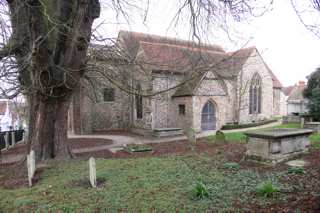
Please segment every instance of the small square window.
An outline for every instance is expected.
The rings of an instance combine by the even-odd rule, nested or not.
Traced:
[[[186,108],[184,104],[180,104],[182,105],[178,105],[179,111],[179,115],[185,115],[185,110]]]
[[[112,88],[105,88],[103,91],[103,98],[105,102],[113,102],[115,99],[115,90]]]

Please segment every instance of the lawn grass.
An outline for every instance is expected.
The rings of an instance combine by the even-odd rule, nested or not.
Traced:
[[[276,128],[301,128],[301,124],[299,123],[289,123],[287,124],[283,124],[273,127]]]
[[[226,141],[231,142],[241,143],[245,143],[247,142],[247,138],[245,134],[244,134],[245,132],[240,131],[238,132],[225,133],[225,135]],[[301,128],[300,124],[298,123],[289,123],[287,124],[283,124],[268,128],[265,129],[282,128]],[[310,140],[312,144],[317,141],[319,141],[320,144],[320,134],[314,134],[310,136]],[[215,135],[212,135],[205,138],[207,141],[214,142],[215,140]],[[319,143],[319,147],[320,149],[320,145]]]
[[[266,205],[280,200],[286,204],[287,193],[279,193],[269,198],[257,195],[257,189],[263,183],[270,183],[280,191],[299,190],[289,185],[288,181],[278,181],[288,175],[287,169],[262,173],[255,169],[243,168],[239,163],[229,162],[225,156],[221,154],[212,155],[191,153],[180,156],[149,157],[132,159],[98,159],[96,163],[97,167],[97,178],[105,180],[104,187],[96,189],[79,186],[72,183],[88,180],[88,161],[69,162],[59,165],[55,165],[51,168],[45,169],[41,176],[41,180],[32,188],[6,189],[0,187],[0,212],[164,212],[237,212],[240,208],[232,206],[235,202],[244,206],[249,205]],[[242,132],[226,133],[226,141],[245,143],[245,136]],[[201,200],[196,193],[197,183],[200,179],[209,196],[203,196]],[[313,147],[320,149],[320,134],[314,134],[309,137]],[[214,140],[215,136],[209,136],[206,140]]]
[[[225,137],[226,141],[231,142],[242,143],[246,143],[246,139],[247,139],[246,135],[242,132],[233,132],[231,133],[225,133]],[[215,135],[211,135],[207,137],[206,136],[205,140],[210,142],[214,142],[216,140],[216,136]]]
[[[4,212],[118,212],[165,212],[185,212],[226,211],[233,212],[237,210],[232,207],[233,201],[238,200],[242,203],[258,202],[262,204],[267,201],[259,197],[251,198],[260,182],[270,181],[279,187],[284,187],[276,181],[283,173],[269,172],[264,175],[259,174],[253,170],[241,169],[231,172],[221,167],[227,161],[215,162],[217,166],[212,165],[212,159],[204,155],[191,154],[186,156],[169,156],[160,158],[154,157],[131,159],[97,160],[97,176],[106,180],[104,187],[99,189],[95,189],[72,185],[71,182],[88,179],[88,165],[87,161],[74,162],[46,169],[41,177],[41,181],[36,183],[34,187],[9,190],[0,188],[0,209]],[[196,198],[195,193],[196,184],[200,177],[207,189],[209,196],[203,199]]]
[[[309,137],[311,145],[311,146],[316,149],[320,149],[320,134],[313,134]]]

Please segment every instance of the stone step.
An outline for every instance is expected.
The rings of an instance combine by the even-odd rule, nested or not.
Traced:
[[[153,130],[153,136],[158,137],[167,137],[181,135],[183,134],[183,132],[181,128],[157,128]]]

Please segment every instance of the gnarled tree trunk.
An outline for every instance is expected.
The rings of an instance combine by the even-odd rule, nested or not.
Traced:
[[[35,150],[38,159],[43,160],[52,158],[65,159],[70,158],[70,150],[69,150],[66,142],[67,138],[67,115],[69,103],[69,100],[62,100],[64,101],[46,102],[41,102],[39,103],[37,111],[34,112],[35,120],[35,124],[33,130],[33,132],[30,136],[31,145],[31,149]]]
[[[62,159],[70,158],[70,152],[68,149],[66,141],[67,137],[67,113],[73,90],[77,87],[86,67],[87,57],[87,51],[90,41],[92,26],[94,19],[98,17],[100,13],[100,5],[98,0],[57,0],[51,1],[29,0],[7,0],[10,11],[10,15],[12,27],[12,35],[9,43],[6,48],[10,50],[6,56],[14,56],[18,65],[19,79],[23,93],[27,96],[30,110],[29,129],[29,149],[35,150],[37,160],[44,160],[53,158]]]

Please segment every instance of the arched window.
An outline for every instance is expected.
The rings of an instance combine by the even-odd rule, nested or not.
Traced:
[[[207,101],[202,110],[201,117],[201,129],[204,130],[215,130],[216,128],[216,112],[214,104],[210,101]]]
[[[137,92],[135,96],[136,108],[136,116],[138,119],[142,119],[143,117],[143,101],[141,93],[142,91],[141,86],[139,83],[136,88]]]
[[[256,114],[261,113],[261,89],[262,91],[261,84],[261,79],[259,75],[257,74],[255,74],[252,79],[251,82],[250,86],[249,99],[249,113],[252,114]]]

